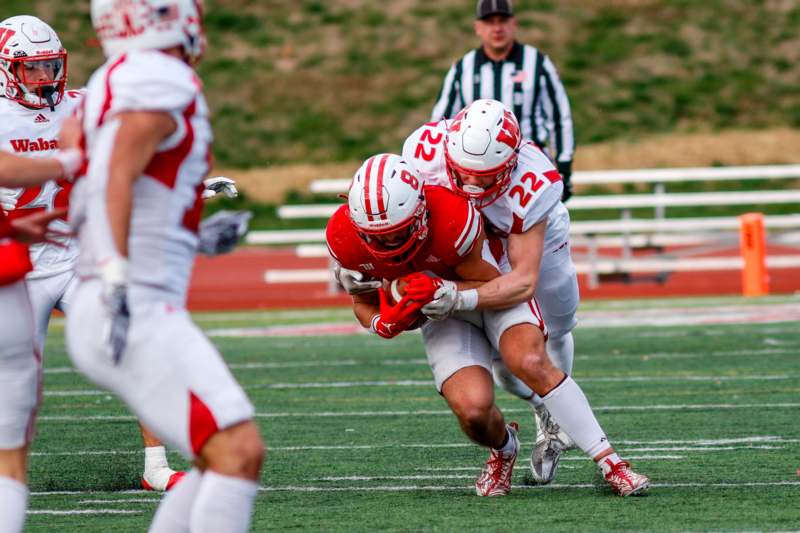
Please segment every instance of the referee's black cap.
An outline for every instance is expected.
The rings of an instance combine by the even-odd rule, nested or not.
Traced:
[[[513,12],[511,0],[478,0],[476,11],[476,19],[483,19],[493,15],[501,15],[507,17],[513,17]]]

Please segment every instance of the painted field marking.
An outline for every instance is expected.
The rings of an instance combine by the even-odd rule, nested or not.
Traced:
[[[474,491],[474,486],[429,486],[407,485],[326,487],[289,485],[287,486],[260,487],[258,491],[267,492],[381,492],[429,491]],[[724,488],[781,487],[800,487],[800,481],[767,481],[765,482],[714,482],[710,483],[692,482],[658,483],[651,484],[651,488]],[[513,489],[538,490],[565,489],[597,489],[603,486],[587,483],[561,484],[537,485],[515,484]],[[94,494],[99,491],[55,491],[51,492],[32,492],[30,496],[41,497],[59,495],[71,495]],[[119,513],[117,509],[99,509],[82,512],[72,511],[52,511],[52,513],[87,514],[106,512],[110,514]],[[120,491],[113,494],[135,493],[148,494],[144,491]],[[135,513],[140,511],[125,511],[125,513]],[[41,514],[48,514],[46,510]],[[38,511],[28,511],[34,513]]]
[[[606,383],[665,382],[681,381],[700,382],[757,381],[776,381],[800,379],[800,375],[755,375],[721,376],[679,375],[677,376],[619,376],[579,377],[575,380],[580,383]],[[360,381],[322,382],[279,383],[257,385],[248,385],[243,388],[250,390],[285,390],[357,388],[364,387],[433,387],[433,380],[382,380]],[[79,389],[75,390],[67,390],[45,391],[44,395],[48,397],[114,396],[111,392],[92,389]]]
[[[743,449],[785,449],[785,446],[759,446],[753,443],[766,442],[773,444],[786,444],[799,443],[800,439],[787,439],[777,436],[756,436],[731,439],[704,439],[692,441],[680,440],[634,441],[619,440],[614,444],[641,445],[697,444],[697,446],[641,448],[623,448],[628,453],[641,453],[645,451],[692,451],[713,452]],[[395,448],[416,449],[439,449],[468,448],[476,446],[467,442],[457,442],[455,443],[425,443],[350,445],[315,445],[270,447],[269,451],[359,450]],[[83,451],[72,450],[68,451],[41,452],[35,451],[29,454],[34,457],[71,456],[113,455],[131,455],[142,454],[141,450],[101,450]],[[685,455],[655,454],[646,454],[642,455],[631,455],[626,458],[633,460],[678,460],[685,459]],[[584,456],[565,456],[561,461],[589,461]],[[457,469],[463,467],[443,467],[441,468],[417,468],[416,470],[427,470],[431,471]],[[742,444],[742,446],[728,446],[731,444]],[[176,450],[167,453],[177,454]]]
[[[111,492],[116,495],[143,495],[152,494],[151,492],[140,489],[131,489],[129,490],[110,491],[88,490],[66,490],[44,491],[33,491],[28,494],[31,496],[41,497],[58,496],[64,496],[88,494],[102,494]]]
[[[280,369],[303,368],[332,367],[347,367],[363,365],[366,366],[428,366],[427,359],[394,359],[371,362],[352,360],[312,361],[268,362],[232,363],[228,365],[230,369],[238,370],[261,369]],[[44,374],[67,374],[78,373],[78,371],[72,367],[54,367],[44,369]]]
[[[653,411],[696,410],[726,410],[749,409],[795,409],[800,408],[800,403],[794,402],[775,402],[777,403],[717,404],[674,404],[603,406],[593,407],[594,412],[630,412]],[[285,418],[289,417],[306,418],[373,417],[416,416],[447,416],[452,414],[450,410],[398,410],[396,411],[357,411],[335,412],[290,412],[256,413],[255,418]],[[37,422],[127,421],[136,420],[135,416],[127,415],[46,415],[37,417]],[[530,408],[502,408],[503,412],[508,414],[531,413]]]
[[[270,487],[262,487],[259,491],[268,492],[395,492],[418,491],[474,491],[474,486],[429,486],[407,485],[398,485],[394,486],[358,486],[336,487],[296,486]],[[720,488],[781,487],[800,487],[800,481],[778,481],[774,482],[756,482],[734,483],[730,482],[714,483],[654,483],[649,486],[652,488]],[[551,484],[547,485],[513,485],[513,489],[536,490],[569,489],[597,489],[603,487],[595,484]]]
[[[663,352],[641,353],[612,353],[585,355],[576,355],[574,359],[581,360],[615,359],[634,358],[639,359],[643,358],[668,359],[703,357],[756,356],[794,354],[798,350],[790,348],[767,348],[763,349],[723,351],[702,352]],[[346,367],[362,365],[367,366],[428,366],[427,360],[420,358],[412,359],[398,359],[370,362],[353,360],[311,361],[266,362],[230,363],[229,367],[233,369],[277,369],[323,367]],[[66,374],[79,373],[75,368],[62,366],[43,369],[45,374]]]
[[[162,497],[149,498],[118,499],[110,499],[82,500],[78,501],[78,504],[83,505],[116,504],[145,503],[151,504],[155,503],[156,504],[160,503]]]
[[[86,509],[64,510],[48,510],[28,510],[27,515],[46,515],[57,516],[80,515],[120,515],[141,514],[141,511],[132,510],[110,509]]]
[[[462,486],[434,485],[393,485],[371,486],[324,487],[293,485],[278,487],[260,487],[259,492],[396,492],[419,491],[475,491],[474,485]],[[658,489],[685,488],[713,488],[730,489],[756,487],[800,487],[800,481],[754,481],[741,483],[731,482],[701,483],[694,482],[680,483],[652,483],[649,487]],[[548,485],[514,485],[514,490],[591,489],[597,489],[603,486],[590,483],[552,483]],[[99,513],[118,514],[122,511],[118,509],[87,509],[79,511],[28,511],[28,513],[51,514],[88,514]],[[96,491],[55,491],[53,492],[32,492],[30,496],[39,497],[44,496],[94,494]],[[125,510],[125,515],[140,512]],[[121,494],[132,491],[121,491],[114,494]],[[144,490],[135,492],[147,494]]]

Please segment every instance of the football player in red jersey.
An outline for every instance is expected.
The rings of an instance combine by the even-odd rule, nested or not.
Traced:
[[[576,324],[575,313],[578,301],[577,281],[569,247],[569,215],[560,200],[563,186],[558,172],[550,160],[534,145],[522,143],[517,119],[502,103],[492,100],[477,100],[461,111],[454,120],[425,125],[407,139],[404,153],[419,153],[420,157],[409,157],[413,165],[431,182],[444,182],[455,192],[471,200],[481,211],[487,225],[502,243],[496,256],[503,275],[475,289],[460,289],[452,282],[443,282],[434,300],[422,309],[429,317],[442,318],[454,312],[475,309],[501,309],[527,301],[534,296],[541,302],[544,318],[555,339],[537,334],[511,349],[504,350],[500,380],[507,389],[522,397],[538,395],[536,408],[538,435],[531,461],[532,473],[538,482],[547,483],[553,480],[561,451],[573,442],[595,461],[614,490],[622,496],[640,493],[648,488],[649,478],[631,471],[629,464],[618,457],[596,419],[581,388],[570,378],[574,349],[571,332]],[[523,337],[515,335],[512,342],[516,343]],[[557,363],[555,371],[549,357]]]
[[[444,187],[423,184],[415,170],[396,155],[383,154],[369,158],[356,173],[345,205],[333,215],[325,232],[331,255],[338,261],[337,279],[353,296],[354,313],[364,327],[385,338],[393,337],[416,323],[420,308],[431,299],[437,288],[429,276],[413,272],[427,272],[459,282],[462,287],[473,287],[501,275],[485,240],[481,218],[470,202]],[[495,404],[491,368],[499,347],[499,334],[507,330],[522,331],[545,327],[534,305],[526,303],[509,310],[460,313],[442,320],[424,322],[421,326],[426,352],[437,387],[458,419],[464,433],[477,443],[490,448],[490,458],[475,484],[477,495],[500,496],[510,492],[512,471],[519,447],[516,423],[506,424],[502,414]],[[389,304],[381,286],[383,280],[392,280],[408,275],[405,295],[394,305]]]

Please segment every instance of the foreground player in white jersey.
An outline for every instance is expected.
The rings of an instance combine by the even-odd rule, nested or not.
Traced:
[[[94,382],[117,393],[131,410],[160,438],[194,461],[195,468],[163,498],[149,531],[155,533],[181,531],[204,532],[241,532],[248,531],[265,449],[253,419],[254,409],[217,350],[193,323],[185,307],[190,274],[197,249],[204,177],[208,171],[212,133],[200,82],[192,68],[205,47],[200,6],[195,0],[92,0],[92,22],[107,58],[88,83],[82,122],[89,164],[86,176],[77,182],[71,197],[70,220],[78,235],[79,251],[77,270],[80,279],[66,324],[67,345],[74,364]]]
[[[67,90],[67,53],[54,30],[37,17],[21,15],[8,18],[0,23],[0,117],[0,149],[27,157],[38,158],[50,156],[58,149],[59,131],[64,121],[71,116],[83,99],[83,91]],[[67,312],[76,280],[74,269],[78,246],[74,239],[66,235],[53,242],[38,243],[29,247],[34,268],[26,277],[30,299],[34,312],[37,352],[42,355],[51,315],[54,309]],[[33,212],[67,207],[72,184],[65,179],[53,179],[40,185],[24,188],[0,188],[0,203],[11,219]],[[145,450],[145,460],[142,484],[146,489],[165,490],[172,487],[184,475],[169,468],[164,447],[144,426],[140,426]],[[66,220],[60,218],[53,221],[52,228],[65,234],[69,229]]]
[[[527,301],[535,295],[551,337],[529,339],[534,347],[533,357],[494,363],[495,379],[508,390],[526,399],[532,399],[535,391],[540,395],[534,401],[539,431],[531,460],[533,478],[541,483],[549,483],[555,474],[560,453],[573,441],[596,462],[615,491],[624,496],[641,492],[649,486],[648,478],[635,473],[614,452],[596,420],[582,391],[570,377],[574,350],[571,333],[576,324],[575,316],[578,300],[577,281],[569,250],[569,217],[560,201],[562,185],[559,173],[545,155],[532,144],[522,144],[517,120],[501,103],[493,100],[478,100],[460,112],[454,120],[428,124],[419,129],[406,141],[403,154],[428,182],[448,185],[457,192],[471,198],[486,220],[488,230],[501,237],[496,256],[504,275],[476,289],[459,291],[456,284],[445,282],[435,301],[422,309],[431,317],[443,318],[454,312],[475,309],[500,309]],[[544,386],[537,382],[541,361],[548,359],[548,352],[562,372],[560,381]]]

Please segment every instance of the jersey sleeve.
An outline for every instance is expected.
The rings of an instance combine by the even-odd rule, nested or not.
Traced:
[[[430,214],[429,225],[430,236],[433,240],[433,253],[448,266],[453,267],[461,263],[475,247],[483,234],[483,224],[481,214],[467,199],[441,187],[429,187],[426,191],[426,197]]]
[[[330,219],[326,228],[326,242],[330,255],[344,267],[353,270],[357,270],[360,262],[360,255],[358,252],[358,238],[349,219],[347,205],[342,205],[334,214]]]
[[[109,87],[111,111],[115,113],[130,111],[162,111],[167,112],[182,111],[195,101],[200,92],[200,86],[191,68],[174,58],[159,52],[134,52],[128,55],[115,71],[109,77],[108,83]]]

